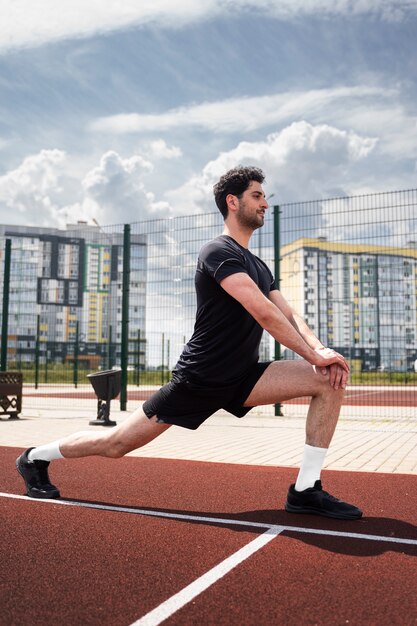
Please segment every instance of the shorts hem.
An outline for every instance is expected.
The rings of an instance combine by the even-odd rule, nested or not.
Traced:
[[[172,380],[163,387],[150,398],[143,403],[142,408],[149,420],[155,415],[157,423],[180,426],[194,431],[211,416],[218,411],[222,409],[239,418],[244,417],[253,407],[243,405],[254,387],[272,361],[255,364],[244,379],[229,393],[229,398],[225,397],[225,392],[221,387],[217,388],[184,381],[178,381]]]
[[[271,365],[272,361],[265,362],[257,363],[250,374],[238,389],[233,400],[223,407],[226,410],[239,418],[244,417],[254,406],[244,406],[244,403],[251,393],[256,384],[270,365]]]

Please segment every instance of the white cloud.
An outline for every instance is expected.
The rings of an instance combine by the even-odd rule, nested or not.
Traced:
[[[88,221],[96,219],[103,225],[127,223],[176,215],[186,215],[216,211],[212,190],[213,185],[224,172],[240,163],[257,165],[266,172],[266,194],[275,193],[274,202],[300,201],[375,191],[368,183],[372,164],[379,155],[376,150],[378,139],[325,124],[312,124],[303,121],[292,124],[260,141],[241,141],[233,149],[222,152],[179,187],[173,187],[160,198],[155,195],[158,176],[150,149],[146,158],[139,154],[123,157],[115,151],[107,151],[94,167],[77,166],[77,158],[59,150],[44,150],[27,158],[16,168],[0,177],[0,219],[1,223],[63,227],[80,219]],[[158,140],[154,146],[156,154],[172,156],[177,150]]]
[[[327,111],[329,118],[337,122],[344,123],[347,127],[355,129],[359,133],[363,132],[380,137],[379,151],[388,157],[403,158],[415,153],[417,144],[417,119],[414,111],[411,113],[407,111],[405,102],[403,106],[400,101],[382,98],[374,102],[371,107],[361,105],[359,102],[354,103],[345,110]]]
[[[415,0],[337,0],[337,2],[330,2],[327,0],[260,0],[252,2],[251,0],[243,1],[239,4],[251,7],[256,7],[271,15],[284,19],[291,19],[295,17],[309,15],[321,15],[329,17],[340,15],[347,17],[363,16],[367,14],[380,17],[388,21],[397,21],[416,11],[417,8]]]
[[[26,157],[20,166],[0,177],[0,218],[2,223],[27,224],[36,224],[42,226],[50,226],[63,225],[65,221],[65,215],[62,209],[65,193],[71,186],[72,182],[65,172],[67,157],[66,153],[60,150],[42,150],[39,154]]]
[[[0,50],[6,51],[17,48],[38,46],[47,43],[72,38],[82,38],[154,22],[158,22],[167,26],[172,25],[181,26],[210,15],[218,3],[214,0],[208,0],[202,3],[198,2],[190,3],[186,0],[124,0],[122,4],[119,0],[60,0],[58,10],[55,0],[1,0],[0,5]]]
[[[89,127],[96,131],[113,134],[144,133],[177,131],[183,127],[185,133],[195,129],[208,132],[213,136],[238,134],[240,138],[264,128],[268,131],[284,127],[294,121],[306,119],[313,125],[326,124],[355,133],[360,136],[378,137],[378,154],[381,159],[379,166],[404,162],[416,153],[417,139],[417,120],[414,110],[410,109],[399,87],[388,89],[384,87],[360,85],[273,94],[264,96],[238,98],[177,108],[156,115],[124,114],[98,119]],[[405,168],[404,181],[400,180],[398,168],[391,167],[392,178],[391,187],[396,188],[400,185],[409,185],[410,167]],[[386,184],[391,181],[384,172],[383,179]],[[364,183],[356,185],[357,193]]]
[[[375,100],[387,100],[396,93],[384,88],[360,86],[355,87],[339,87],[317,90],[290,92],[254,97],[237,98],[208,103],[197,104],[176,108],[160,114],[141,114],[137,113],[121,114],[97,119],[90,124],[90,130],[97,132],[118,134],[163,131],[179,127],[192,128],[203,128],[215,133],[224,133],[245,132],[295,119],[308,115],[310,119],[316,115],[323,115],[324,109],[328,110],[342,102],[345,109],[355,102],[360,101],[363,108],[367,102]]]
[[[147,189],[144,180],[147,173],[152,170],[153,165],[138,154],[125,159],[113,151],[105,153],[100,160],[99,164],[84,175],[75,175],[75,160],[60,150],[43,150],[39,153],[28,157],[16,168],[0,177],[0,222],[6,224],[21,224],[63,228],[68,223],[74,223],[79,220],[90,221],[95,218],[102,224],[112,224],[139,221],[153,217],[168,216],[170,211],[166,201],[156,201],[153,193]]]
[[[152,163],[137,155],[124,159],[114,151],[109,151],[103,155],[98,166],[87,173],[82,184],[88,198],[96,203],[100,224],[110,224],[137,221],[151,217],[158,217],[162,213],[166,214],[166,204],[155,203],[155,197],[153,193],[147,190],[142,177],[153,169]]]
[[[285,201],[300,199],[323,197],[330,185],[334,187],[349,182],[346,178],[350,165],[368,156],[374,149],[377,142],[375,138],[365,137],[326,125],[314,126],[306,122],[295,122],[280,132],[268,135],[265,141],[253,142],[241,142],[234,149],[222,153],[204,167],[201,173],[196,175],[179,188],[165,194],[166,199],[171,203],[175,211],[183,213],[197,213],[203,210],[214,210],[212,190],[213,185],[224,172],[239,164],[252,164],[260,167],[265,171],[267,178],[266,182],[268,190]]]
[[[411,204],[415,194],[408,195],[407,192],[399,192],[375,193],[367,197],[365,205],[362,196],[354,197],[333,199],[322,203],[321,210],[324,223],[323,230],[318,233],[326,236],[331,240],[358,243],[369,241],[371,232],[372,244],[399,247],[406,247],[416,236],[416,222]],[[395,212],[395,219],[392,218]]]
[[[81,38],[152,23],[156,23],[169,27],[180,27],[217,16],[235,15],[237,11],[255,11],[284,20],[294,19],[300,16],[321,15],[326,17],[341,16],[375,15],[387,20],[401,20],[417,12],[416,0],[339,0],[333,3],[326,0],[196,0],[192,2],[188,0],[127,0],[121,1],[115,0],[60,0],[58,9],[55,0],[0,0],[0,52],[23,47],[31,47],[70,38]]]
[[[150,155],[156,159],[170,159],[179,158],[183,154],[181,149],[176,146],[168,146],[163,139],[157,139],[150,143],[149,151]]]

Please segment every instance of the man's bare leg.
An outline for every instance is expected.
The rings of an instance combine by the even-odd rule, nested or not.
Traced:
[[[144,446],[167,430],[171,426],[168,424],[158,423],[155,416],[150,419],[145,415],[141,408],[135,411],[124,421],[120,425],[100,433],[85,431],[73,434],[60,440],[59,447],[64,458],[76,458],[93,455],[115,458],[119,458],[132,451]]]
[[[137,448],[144,446],[170,427],[168,424],[157,423],[155,416],[150,419],[143,413],[142,409],[138,409],[118,426],[108,430],[97,432],[87,431],[79,432],[51,443],[26,450],[16,461],[16,467],[25,482],[27,495],[36,498],[58,498],[60,494],[59,490],[50,482],[48,474],[48,467],[51,460],[66,458],[77,458],[95,455],[113,458],[118,458]]]
[[[306,443],[311,446],[327,448],[330,443],[336,427],[344,395],[344,389],[334,389],[329,383],[329,376],[316,371],[307,361],[278,361],[271,363],[259,380],[245,402],[245,406],[256,406],[266,404],[274,404],[301,397],[312,396],[306,422]]]
[[[258,381],[245,403],[246,406],[253,406],[278,403],[299,397],[312,396],[306,422],[306,443],[299,473],[295,484],[290,486],[285,507],[286,512],[315,514],[340,519],[359,519],[363,512],[355,506],[337,499],[321,489],[320,475],[327,449],[330,444],[337,423],[345,389],[332,387],[329,374],[325,375],[304,361],[280,362],[273,362]]]
[[[306,438],[302,461],[295,486],[296,491],[303,491],[308,488],[314,487],[315,482],[320,479],[321,469],[337,423],[344,394],[344,390],[340,388],[336,389],[330,384],[329,374],[324,375],[321,371],[318,371],[305,361],[283,361],[271,363],[252,391],[245,404],[249,406],[253,405],[277,403],[303,396],[312,396],[306,422]]]

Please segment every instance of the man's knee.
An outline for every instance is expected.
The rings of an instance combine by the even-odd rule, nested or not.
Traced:
[[[329,374],[323,374],[318,370],[316,374],[315,380],[317,391],[315,395],[322,395],[335,397],[337,395],[343,397],[345,393],[345,389],[341,388],[335,389],[330,383],[330,379]]]

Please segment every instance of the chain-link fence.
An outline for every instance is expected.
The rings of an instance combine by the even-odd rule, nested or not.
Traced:
[[[0,254],[2,309],[1,369],[23,371],[26,396],[34,395],[40,407],[44,398],[83,397],[93,394],[86,377],[91,372],[121,367],[126,374],[129,399],[140,400],[157,385],[166,382],[182,348],[192,332],[195,312],[194,276],[198,251],[204,243],[222,232],[222,216],[217,212],[104,227],[80,223],[63,230],[16,226],[0,226]],[[264,227],[253,234],[250,249],[269,265],[287,299],[325,344],[343,353],[351,361],[352,403],[382,407],[415,409],[417,405],[417,336],[417,189],[362,196],[279,205],[268,212]],[[280,354],[271,338],[265,335],[261,347],[261,360],[297,357],[282,346]],[[11,249],[7,268],[7,240]]]

